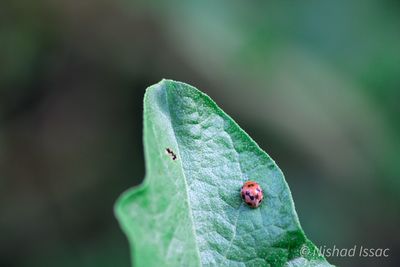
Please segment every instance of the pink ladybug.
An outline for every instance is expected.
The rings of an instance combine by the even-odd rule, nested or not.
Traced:
[[[263,192],[259,184],[253,181],[249,181],[245,182],[241,189],[241,195],[242,199],[246,202],[246,204],[253,208],[257,208],[261,203],[263,199]]]

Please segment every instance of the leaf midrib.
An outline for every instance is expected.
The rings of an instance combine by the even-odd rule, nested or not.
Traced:
[[[202,266],[201,256],[197,241],[197,235],[195,227],[195,223],[194,218],[192,212],[191,206],[188,189],[189,189],[186,176],[184,170],[183,163],[182,165],[182,160],[178,160],[179,163],[181,167],[180,169],[183,177],[185,188],[186,200],[188,207],[189,217],[191,221],[191,226],[194,238],[196,248],[196,252],[198,257],[199,266]],[[172,120],[169,103],[168,96],[168,88],[169,87],[165,86],[165,93],[166,103],[168,110],[168,114],[170,118],[170,123],[175,141],[177,145],[177,153],[179,157],[179,159],[182,159],[180,151],[180,147]]]

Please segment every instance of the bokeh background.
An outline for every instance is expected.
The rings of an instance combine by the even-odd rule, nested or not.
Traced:
[[[329,258],[329,262],[342,266],[399,266],[400,230],[400,165],[399,160],[400,140],[400,4],[394,0],[284,1],[172,1],[167,3],[144,1],[104,1],[6,0],[0,3],[0,266],[8,267],[65,266],[131,266],[128,244],[113,214],[113,204],[121,192],[141,182],[144,175],[142,139],[142,99],[146,87],[166,77],[190,83],[208,94],[250,134],[276,161],[285,173],[305,232],[318,246],[350,248],[356,245],[371,248],[390,248],[390,256],[386,258]]]

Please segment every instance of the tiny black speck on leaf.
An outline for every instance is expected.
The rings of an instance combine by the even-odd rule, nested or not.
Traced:
[[[177,156],[176,155],[172,150],[173,149],[167,148],[166,149],[167,154],[169,154],[172,158],[172,160],[176,160]]]

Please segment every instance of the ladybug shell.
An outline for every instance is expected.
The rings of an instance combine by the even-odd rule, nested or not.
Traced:
[[[241,189],[241,195],[242,199],[246,202],[246,204],[253,208],[257,208],[261,203],[263,199],[263,192],[259,184],[253,181],[249,181],[245,182]]]

